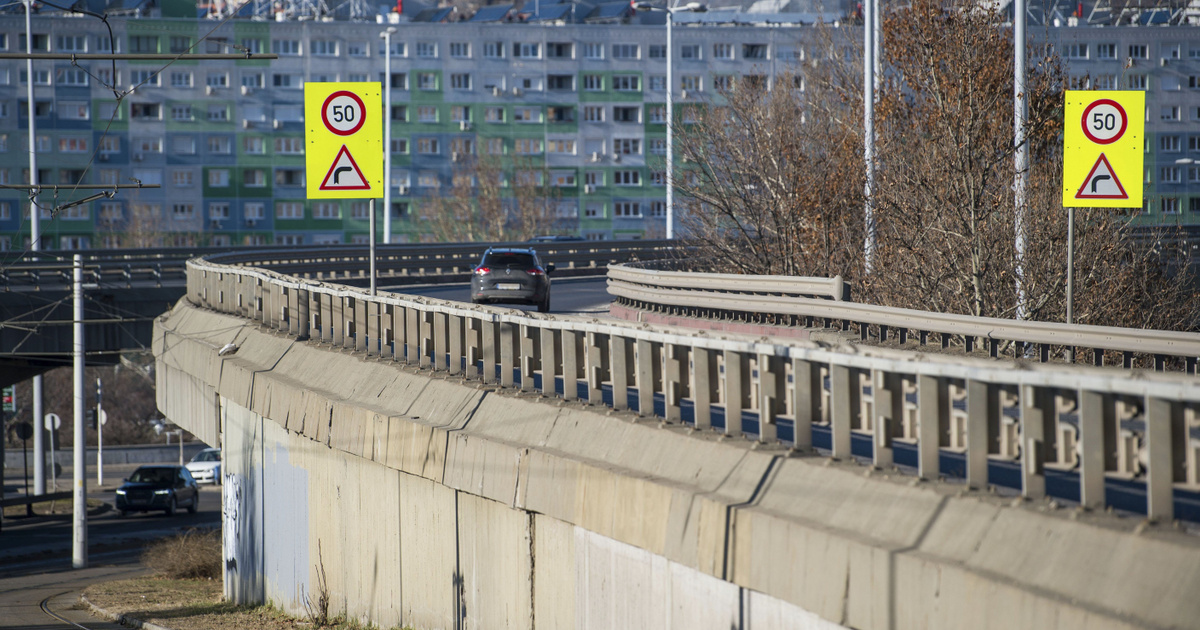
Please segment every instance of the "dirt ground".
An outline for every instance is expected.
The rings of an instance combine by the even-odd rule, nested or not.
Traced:
[[[301,628],[310,629],[316,627],[307,621],[289,617],[277,610],[267,607],[237,607],[224,601],[222,583],[218,580],[176,580],[160,578],[138,578],[92,585],[84,593],[84,597],[93,604],[112,613],[125,615],[173,630],[288,630]]]

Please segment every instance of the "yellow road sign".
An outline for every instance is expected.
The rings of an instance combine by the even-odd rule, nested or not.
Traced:
[[[306,175],[307,199],[366,199],[382,197],[384,181],[383,166],[381,84],[377,82],[342,82],[338,83],[305,83]]]
[[[1064,112],[1063,207],[1122,207],[1139,208],[1143,206],[1145,91],[1066,91]]]

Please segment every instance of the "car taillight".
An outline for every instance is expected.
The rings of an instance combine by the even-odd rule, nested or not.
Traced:
[[[490,268],[481,266],[474,269],[474,274],[480,276],[485,275],[490,273]]]
[[[531,275],[544,275],[543,269],[537,268],[536,267],[529,270],[527,271]]]

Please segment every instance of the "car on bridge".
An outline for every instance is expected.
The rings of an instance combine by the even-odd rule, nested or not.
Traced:
[[[198,483],[212,483],[218,486],[221,482],[221,448],[209,448],[201,451],[194,456],[185,466]]]
[[[146,465],[138,468],[115,492],[115,506],[122,516],[127,516],[132,512],[163,511],[169,516],[174,515],[180,506],[186,506],[189,513],[194,513],[198,510],[199,490],[195,480],[184,466],[174,465]]]
[[[518,248],[489,248],[483,255],[479,264],[474,268],[470,283],[471,301],[476,304],[493,303],[515,303],[536,305],[539,312],[544,313],[550,311],[550,298],[551,282],[549,276],[554,270],[554,264],[543,265],[535,250]]]

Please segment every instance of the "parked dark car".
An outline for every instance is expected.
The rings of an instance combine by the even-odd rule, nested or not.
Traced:
[[[471,280],[471,299],[473,303],[516,303],[537,305],[538,311],[544,313],[550,311],[550,294],[551,284],[549,276],[554,270],[554,264],[543,265],[534,249],[504,248],[489,248],[475,268]]]
[[[194,513],[198,510],[199,494],[197,483],[185,467],[176,465],[149,465],[139,467],[116,491],[116,506],[122,516],[127,516],[130,512],[163,511],[168,515],[174,515],[178,508],[185,506],[190,513]]]

